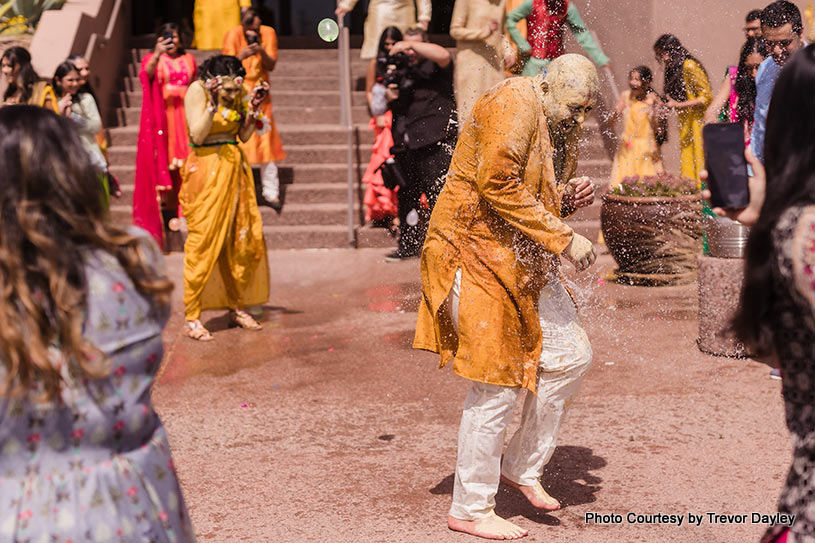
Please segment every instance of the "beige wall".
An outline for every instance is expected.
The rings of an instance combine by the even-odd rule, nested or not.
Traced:
[[[745,15],[752,9],[761,8],[768,4],[768,0],[578,0],[574,3],[579,7],[586,23],[598,36],[605,53],[610,57],[615,78],[621,90],[627,88],[627,73],[633,67],[640,64],[648,65],[655,73],[655,88],[662,90],[662,73],[654,58],[652,46],[658,36],[664,33],[673,33],[702,62],[709,74],[714,94],[720,85],[726,67],[737,62],[740,48],[744,40],[743,28]],[[678,172],[678,154],[677,133],[675,125],[663,150],[668,171]],[[567,49],[573,52],[581,52],[573,39],[569,39]],[[796,4],[803,11],[810,0],[797,0]]]

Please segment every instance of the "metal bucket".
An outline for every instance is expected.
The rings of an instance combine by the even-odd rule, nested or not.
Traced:
[[[710,256],[720,258],[744,258],[745,254],[747,241],[750,232],[750,228],[730,219],[722,217],[706,217],[705,226],[706,238]]]

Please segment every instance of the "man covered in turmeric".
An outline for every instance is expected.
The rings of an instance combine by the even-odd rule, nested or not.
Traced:
[[[559,424],[592,360],[591,346],[577,316],[576,308],[559,277],[559,260],[561,255],[582,272],[595,262],[593,244],[573,231],[561,218],[594,201],[594,186],[585,178],[572,179],[577,165],[577,144],[581,126],[596,100],[599,80],[592,62],[579,55],[563,55],[552,62],[546,75],[509,79],[484,94],[476,103],[455,150],[448,176],[431,218],[421,262],[423,293],[413,347],[440,353],[441,367],[452,361],[455,373],[474,382],[466,398],[459,434],[453,501],[448,518],[449,528],[489,539],[515,539],[527,535],[527,531],[493,513],[499,480],[521,491],[536,508],[555,511],[561,505],[544,491],[539,479],[555,448]],[[521,390],[527,389],[521,424],[502,457],[505,430]]]

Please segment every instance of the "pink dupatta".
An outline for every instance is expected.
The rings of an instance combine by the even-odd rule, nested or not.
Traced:
[[[148,231],[155,239],[159,245],[163,248],[163,222],[160,208],[158,187],[172,187],[169,169],[167,124],[158,73],[151,82],[145,70],[146,63],[152,58],[152,53],[145,56],[142,62],[139,74],[143,95],[143,99],[138,140],[134,186],[133,207],[133,221],[135,225]]]

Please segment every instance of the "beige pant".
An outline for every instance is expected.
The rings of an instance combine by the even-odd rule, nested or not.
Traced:
[[[559,280],[553,279],[541,292],[538,304],[543,343],[538,372],[537,396],[527,390],[520,426],[511,439],[501,460],[506,428],[510,420],[517,399],[523,389],[475,382],[466,397],[458,438],[458,454],[450,516],[464,520],[473,520],[484,517],[494,509],[500,474],[521,485],[531,485],[538,481],[546,464],[555,450],[557,433],[566,411],[576,395],[581,381],[592,360],[592,350],[587,336],[579,321],[574,303]],[[453,322],[457,325],[461,274],[459,270],[449,298]]]

